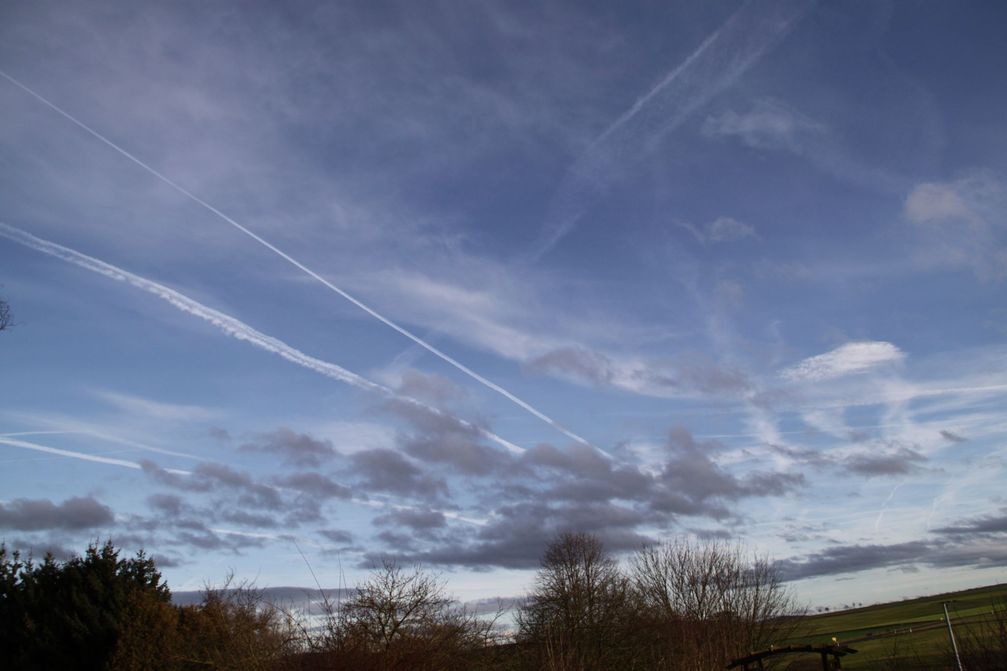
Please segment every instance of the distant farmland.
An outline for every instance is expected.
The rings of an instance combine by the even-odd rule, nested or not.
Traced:
[[[1003,609],[1007,600],[1007,583],[834,612],[806,616],[795,634],[793,641],[828,643],[834,637],[841,643],[857,649],[859,653],[842,658],[843,669],[917,669],[921,663],[931,668],[942,668],[952,660],[947,628],[944,622],[942,602],[949,601],[949,610],[956,637],[960,644],[968,644],[970,638],[982,635],[984,625],[988,627],[995,619],[993,611],[994,605],[1000,609],[1000,618],[1004,617]],[[788,669],[821,668],[808,665],[808,661],[795,656]]]

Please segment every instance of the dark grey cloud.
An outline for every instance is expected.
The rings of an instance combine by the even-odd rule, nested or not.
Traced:
[[[511,458],[498,447],[489,445],[479,427],[473,424],[461,422],[458,418],[446,413],[440,413],[416,404],[396,400],[385,403],[382,407],[383,411],[403,421],[407,427],[397,435],[397,443],[402,451],[424,463],[443,464],[462,474],[470,476],[485,476],[503,467]]]
[[[653,541],[633,530],[647,519],[647,515],[636,510],[610,504],[553,505],[542,502],[529,502],[499,507],[491,522],[477,529],[457,527],[454,534],[424,550],[409,549],[400,551],[394,558],[407,563],[460,566],[478,569],[493,567],[516,568],[537,568],[543,550],[549,541],[558,533],[565,531],[586,531],[597,534],[611,551],[616,552],[634,549]],[[394,537],[400,547],[410,544],[417,545],[415,536],[406,537],[399,533]],[[379,555],[365,555],[365,564],[379,559]]]
[[[212,462],[202,462],[193,469],[192,478],[205,481],[235,490],[239,493],[238,501],[243,504],[263,507],[278,508],[283,504],[276,488],[255,481],[249,474],[237,471],[223,464]]]
[[[218,516],[220,520],[248,527],[257,528],[275,528],[279,526],[278,520],[269,515],[261,513],[256,513],[240,510],[231,510],[229,511],[222,511]]]
[[[223,443],[228,443],[231,439],[230,433],[224,428],[214,426],[207,429],[207,434],[212,438]]]
[[[244,505],[251,505],[263,507],[280,507],[282,503],[279,493],[275,487],[256,482],[249,474],[237,471],[223,464],[215,462],[200,462],[189,475],[172,473],[152,462],[144,460],[140,462],[144,472],[161,484],[177,489],[194,492],[218,492],[223,488],[235,491],[239,494],[238,502]]]
[[[851,472],[869,477],[880,476],[905,475],[913,472],[919,469],[921,464],[927,461],[926,457],[917,451],[906,447],[898,447],[884,452],[876,451],[866,452],[849,457],[843,461],[843,465]]]
[[[777,561],[776,566],[785,580],[795,580],[825,575],[832,575],[914,563],[925,559],[932,554],[934,547],[930,542],[919,540],[904,543],[887,545],[844,545],[827,548],[800,558]]]
[[[349,471],[360,478],[364,489],[406,496],[414,496],[424,498],[435,498],[448,495],[447,485],[443,480],[426,474],[421,468],[401,454],[385,447],[356,452],[349,457],[353,467]]]
[[[185,475],[169,471],[161,467],[157,464],[149,460],[140,460],[140,464],[143,472],[153,479],[161,484],[177,489],[188,491],[206,492],[211,489],[212,483],[206,479],[194,478],[189,475]]]
[[[652,506],[659,511],[691,515],[703,514],[720,519],[729,513],[726,502],[739,500],[746,497],[779,496],[796,490],[805,484],[805,477],[799,473],[755,472],[742,477],[731,474],[714,462],[709,456],[722,448],[719,444],[711,441],[697,442],[685,428],[677,427],[670,432],[666,447],[671,454],[658,477],[660,485],[652,500]]]
[[[963,539],[959,537],[930,540],[919,540],[887,545],[868,544],[838,545],[800,557],[777,561],[775,565],[785,580],[792,580],[886,568],[902,570],[912,566],[990,568],[1007,566],[1007,546],[999,539],[991,543],[989,539]]]
[[[289,463],[299,466],[319,466],[324,462],[330,460],[339,454],[329,441],[316,439],[305,433],[298,433],[286,427],[280,427],[274,431],[260,434],[253,439],[241,445],[240,449],[244,451],[276,454],[282,457]]]
[[[112,510],[93,497],[71,497],[58,505],[47,499],[16,499],[6,504],[0,503],[0,529],[14,529],[24,531],[49,530],[57,529],[76,530],[107,526],[113,524],[115,520]]]
[[[957,443],[966,442],[969,440],[967,438],[949,430],[940,430],[940,436],[946,440],[952,442]]]
[[[163,494],[154,494],[147,498],[148,505],[159,513],[173,517],[179,516],[188,508],[181,498],[175,495]]]
[[[288,607],[292,606],[303,611],[307,611],[309,603],[314,613],[320,612],[319,606],[323,605],[326,600],[332,603],[337,603],[353,596],[354,592],[353,588],[311,588],[287,586],[257,588],[256,592],[265,602]],[[195,605],[201,603],[205,596],[205,591],[201,590],[178,591],[174,590],[170,593],[172,603],[177,606]],[[234,591],[224,589],[225,593]]]
[[[214,551],[224,551],[239,552],[242,548],[264,546],[270,539],[240,534],[220,533],[205,527],[200,529],[180,531],[175,534],[172,542],[176,545],[182,545],[201,550]]]
[[[348,487],[338,483],[328,476],[313,472],[297,472],[274,478],[273,482],[278,486],[296,490],[302,493],[321,498],[331,498],[348,499],[352,497],[352,490]]]
[[[392,511],[379,516],[374,519],[374,523],[380,526],[397,526],[406,527],[416,530],[425,530],[441,528],[445,527],[447,523],[445,515],[441,511],[426,509],[402,509]]]
[[[972,536],[994,534],[1007,534],[1007,507],[1003,507],[997,514],[990,514],[971,518],[960,521],[952,525],[934,529],[932,533],[957,536]]]
[[[348,531],[337,529],[322,529],[317,532],[331,542],[344,545],[349,544],[353,542],[353,535]]]
[[[0,543],[9,551],[17,551],[24,557],[41,558],[50,553],[57,560],[67,560],[79,554],[79,549],[72,548],[69,542],[61,538],[46,538],[38,539],[18,537],[0,539]]]

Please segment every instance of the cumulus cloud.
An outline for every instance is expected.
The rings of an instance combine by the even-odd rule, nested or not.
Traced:
[[[93,497],[71,497],[58,505],[47,499],[16,499],[6,504],[0,503],[0,528],[26,531],[49,530],[79,530],[106,526],[112,524],[115,519],[111,509]]]
[[[798,381],[817,382],[870,371],[883,365],[896,363],[905,359],[905,354],[896,346],[891,343],[882,341],[863,341],[847,343],[826,353],[810,357],[782,371],[779,376],[790,381]]]

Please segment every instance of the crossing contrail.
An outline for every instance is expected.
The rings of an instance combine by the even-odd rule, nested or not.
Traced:
[[[577,442],[587,445],[591,443],[507,390],[481,375],[348,293],[271,243],[143,161],[125,149],[15,78],[0,69],[0,76],[22,90],[175,190],[213,214],[371,316],[433,354],[489,389],[497,393]]]
[[[632,164],[653,150],[659,140],[684,122],[690,114],[730,87],[783,39],[800,18],[813,6],[815,0],[761,0],[746,3],[713,32],[682,62],[670,71],[601,133],[572,165],[560,184],[547,213],[545,225],[535,246],[524,258],[525,262],[538,260],[574,229],[591,204],[618,179],[621,167]]]
[[[465,420],[449,414],[414,398],[399,394],[389,387],[372,381],[333,363],[313,357],[274,337],[262,333],[232,316],[209,307],[173,289],[62,245],[42,239],[0,221],[0,236],[40,252],[60,259],[113,280],[124,282],[164,300],[177,309],[204,320],[230,336],[277,355],[292,363],[358,388],[402,401],[442,417],[447,417],[516,454],[522,454],[524,449],[488,430]]]

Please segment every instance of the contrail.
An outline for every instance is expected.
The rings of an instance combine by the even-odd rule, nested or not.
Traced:
[[[140,463],[121,459],[107,457],[50,447],[27,441],[3,437],[0,437],[0,444],[52,454],[65,457],[109,465],[113,465],[138,470],[143,468]],[[163,469],[167,472],[178,475],[191,475],[190,471],[174,469]]]
[[[479,374],[439,349],[380,313],[329,281],[291,256],[149,165],[117,144],[2,70],[0,76],[38,100],[51,109],[183,195],[224,221],[365,312],[491,390],[507,399],[577,442],[591,446],[589,442],[502,387]]]
[[[65,261],[113,280],[124,282],[164,300],[177,309],[208,322],[226,334],[264,350],[280,356],[286,360],[315,372],[364,390],[400,400],[440,416],[449,418],[516,454],[524,454],[524,449],[486,429],[451,415],[411,397],[400,395],[387,386],[374,382],[333,363],[310,356],[276,338],[264,334],[235,318],[196,301],[168,287],[67,247],[37,237],[0,221],[0,235],[27,247]]]
[[[614,173],[619,164],[634,162],[651,151],[662,137],[679,126],[694,111],[728,88],[778,43],[813,4],[815,0],[779,0],[775,2],[748,2],[734,13],[679,65],[673,69],[599,135],[574,163],[561,183],[551,205],[544,230],[526,261],[538,260],[572,230],[594,200],[618,178]]]
[[[130,440],[93,431],[78,429],[63,429],[59,430],[44,430],[1,433],[0,437],[12,437],[42,435],[85,435],[151,452],[201,461],[206,460],[204,457],[150,446]]]

